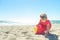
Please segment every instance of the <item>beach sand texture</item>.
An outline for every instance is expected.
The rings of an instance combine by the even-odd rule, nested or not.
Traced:
[[[9,26],[0,26],[0,40],[60,40],[60,24],[54,24],[51,30],[50,31],[51,34],[47,37],[49,38],[45,38],[45,36],[43,35],[35,35],[33,31],[34,26],[32,25],[20,25],[20,26],[18,25],[14,26],[15,25]]]

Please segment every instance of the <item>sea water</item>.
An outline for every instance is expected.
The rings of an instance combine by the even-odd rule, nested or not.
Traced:
[[[51,20],[51,23],[54,24],[60,24],[60,20]]]
[[[0,25],[17,25],[15,24],[20,25],[24,23],[21,23],[13,22],[7,21],[0,21]],[[60,24],[60,20],[50,20],[52,24]],[[32,23],[31,25],[33,25]]]

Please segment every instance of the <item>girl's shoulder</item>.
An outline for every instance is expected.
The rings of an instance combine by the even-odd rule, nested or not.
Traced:
[[[47,24],[51,24],[50,20],[47,20],[46,22]]]
[[[50,20],[47,20],[47,22],[50,22]]]

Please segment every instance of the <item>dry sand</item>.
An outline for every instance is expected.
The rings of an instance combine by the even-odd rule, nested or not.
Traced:
[[[60,24],[54,24],[51,30],[50,31],[51,35],[47,36],[49,37],[47,38],[46,39],[44,35],[35,35],[33,31],[34,26],[32,25],[25,25],[17,26],[19,25],[13,26],[15,25],[9,26],[0,26],[0,40],[60,40]]]

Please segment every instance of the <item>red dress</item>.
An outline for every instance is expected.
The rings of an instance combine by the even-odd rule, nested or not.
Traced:
[[[45,21],[47,22],[42,22],[42,20],[40,20],[39,24],[37,26],[37,30],[36,34],[45,34],[43,33],[47,30],[47,26],[49,23],[50,27],[49,27],[51,30],[51,22],[48,20]]]

